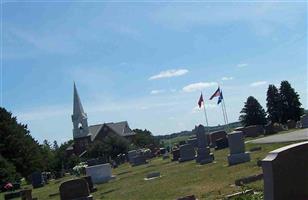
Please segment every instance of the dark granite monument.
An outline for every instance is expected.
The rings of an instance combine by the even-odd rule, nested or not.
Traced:
[[[33,172],[31,175],[31,181],[33,188],[43,187],[44,185],[44,180],[42,174],[43,173],[36,171],[38,172]]]
[[[194,147],[190,144],[184,144],[186,145],[181,145],[180,148],[180,155],[179,162],[181,162],[193,160],[195,159],[195,152]]]
[[[72,200],[76,199],[85,200],[93,200],[92,195],[90,195],[89,187],[87,181],[83,179],[74,179],[62,183],[59,188],[60,194],[60,199],[63,200]]]
[[[270,152],[267,157],[262,160],[262,165],[264,180],[264,200],[307,200],[308,198],[308,142],[303,142],[294,144],[283,147]]]

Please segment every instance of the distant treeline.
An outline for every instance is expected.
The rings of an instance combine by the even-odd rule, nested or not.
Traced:
[[[154,137],[158,139],[160,140],[169,139],[175,138],[181,136],[192,136],[196,134],[192,132],[194,131],[193,130],[189,131],[185,130],[187,131],[183,131],[175,133],[174,133],[167,135],[159,135]],[[223,130],[225,126],[219,125],[217,126],[210,126],[209,128],[210,132],[221,130]],[[237,127],[241,126],[243,125],[239,122],[233,122],[228,124],[231,130]],[[205,127],[206,131],[208,127]]]

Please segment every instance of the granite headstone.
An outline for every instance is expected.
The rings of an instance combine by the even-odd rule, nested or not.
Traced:
[[[247,152],[245,152],[245,146],[243,132],[241,131],[235,131],[229,134],[228,135],[228,140],[230,153],[228,157],[228,161],[229,165],[233,165],[241,163],[250,161],[250,154]]]
[[[111,165],[108,163],[104,164],[103,164],[92,166],[90,166],[86,167],[86,174],[87,176],[91,176],[93,183],[96,184],[107,182],[111,179],[113,178],[111,169]]]
[[[308,199],[308,141],[304,142],[293,144],[280,148],[270,152],[267,157],[262,160],[262,165],[264,180],[264,200],[304,200]]]
[[[60,194],[60,199],[63,200],[72,200],[76,199],[85,200],[92,200],[93,198],[91,194],[90,196],[90,192],[88,187],[88,183],[83,179],[74,179],[62,183],[59,188]]]

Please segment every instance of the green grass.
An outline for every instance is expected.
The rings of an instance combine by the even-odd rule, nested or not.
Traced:
[[[134,200],[145,199],[175,199],[179,197],[194,194],[199,199],[204,199],[208,200],[221,199],[228,194],[231,194],[235,192],[242,191],[243,188],[234,185],[234,181],[239,178],[263,172],[261,168],[257,166],[257,160],[262,159],[266,156],[269,151],[273,150],[286,145],[286,143],[282,144],[265,144],[259,145],[250,143],[245,145],[247,150],[255,146],[261,146],[263,150],[251,153],[252,162],[249,162],[229,167],[227,164],[228,149],[214,151],[215,159],[215,163],[204,165],[199,165],[192,161],[182,163],[174,162],[160,158],[156,158],[150,161],[150,163],[142,166],[132,167],[127,164],[122,165],[112,171],[117,178],[105,184],[97,185],[98,190],[93,195],[95,199],[130,199]],[[57,193],[60,183],[59,181],[50,181],[50,183],[44,187],[32,190],[33,197],[46,200],[54,200],[59,199],[59,195],[49,198],[49,194]],[[154,180],[147,181],[143,180],[147,173],[157,171],[161,172],[162,177]],[[263,187],[263,181],[258,181],[247,185],[247,188],[251,188],[257,191],[262,191]],[[65,177],[61,182],[74,177]],[[0,199],[4,199],[2,194],[0,194]]]

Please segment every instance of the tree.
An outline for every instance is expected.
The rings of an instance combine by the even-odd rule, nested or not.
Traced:
[[[134,129],[133,131],[137,134],[134,137],[132,141],[135,146],[143,148],[147,146],[148,145],[152,145],[158,146],[159,144],[159,140],[153,136],[151,132],[148,130]]]
[[[127,139],[124,138],[115,134],[109,134],[101,141],[96,141],[89,147],[87,151],[90,158],[98,158],[96,157],[104,158],[106,161],[110,158],[114,159],[118,156],[116,155],[127,153],[129,144],[128,143]]]
[[[40,152],[40,147],[37,141],[33,139],[26,125],[18,123],[16,117],[13,117],[11,113],[4,108],[0,108],[0,153],[8,162],[13,164],[18,172],[25,177],[35,170],[41,170],[43,165],[42,160],[42,156]]]
[[[53,150],[56,151],[60,148],[59,147],[58,144],[56,140],[54,140],[53,145]]]
[[[40,148],[43,161],[43,166],[42,170],[47,171],[52,171],[54,170],[55,160],[55,153],[51,147],[50,143],[46,140],[44,140],[42,145],[40,145],[41,149]]]
[[[273,123],[282,121],[281,120],[281,113],[282,115],[281,106],[281,102],[279,92],[275,85],[269,85],[267,92],[267,111],[269,120]]]
[[[18,181],[19,176],[18,175],[16,172],[15,166],[0,155],[0,187],[4,184],[8,182],[13,182]]]
[[[303,109],[301,108],[301,104],[299,100],[300,99],[299,96],[291,86],[289,82],[287,81],[282,81],[279,89],[281,102],[281,113],[282,111],[281,121],[282,123],[286,123],[289,119],[297,121],[300,120],[301,115],[303,114]]]
[[[264,110],[257,100],[253,96],[249,96],[246,101],[244,107],[241,111],[241,115],[240,115],[239,119],[244,126],[257,125],[262,125],[266,124],[266,114]]]

